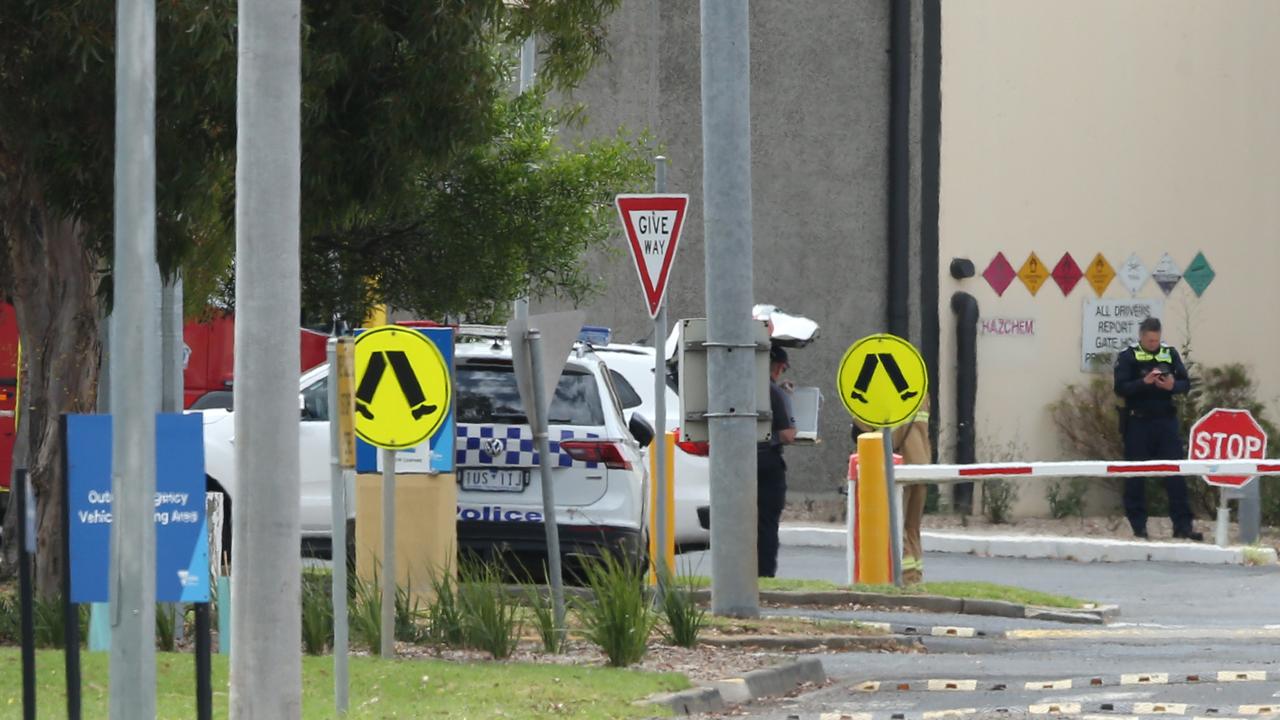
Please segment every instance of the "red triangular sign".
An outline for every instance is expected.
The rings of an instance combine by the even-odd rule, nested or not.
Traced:
[[[666,285],[675,255],[688,201],[687,194],[624,194],[616,196],[616,204],[636,266],[651,317],[656,318],[665,294]]]

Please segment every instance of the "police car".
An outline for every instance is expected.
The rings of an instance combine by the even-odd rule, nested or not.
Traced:
[[[548,414],[552,471],[562,555],[595,555],[608,548],[638,557],[645,547],[642,538],[647,471],[641,448],[651,442],[653,431],[646,418],[636,414],[626,420],[606,362],[580,345],[566,362]],[[456,514],[459,548],[486,554],[500,547],[517,553],[546,554],[541,484],[533,437],[522,407],[512,367],[510,346],[497,332],[462,334],[455,350],[456,474],[458,485]],[[326,545],[331,534],[328,390],[328,366],[324,364],[303,374],[300,381],[302,412],[300,435],[302,529],[304,542]],[[204,411],[206,464],[212,490],[223,491],[234,504],[236,484],[232,411],[216,409]]]

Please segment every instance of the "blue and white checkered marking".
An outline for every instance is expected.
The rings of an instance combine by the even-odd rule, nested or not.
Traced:
[[[488,425],[459,423],[455,459],[458,467],[493,466],[516,467],[536,467],[539,461],[531,431],[527,425]],[[592,433],[581,433],[564,429],[551,431],[551,435],[559,434],[559,438],[549,440],[549,451],[555,456],[553,467],[567,468],[576,465],[571,456],[560,451],[560,441],[575,439],[599,439],[599,435]],[[504,450],[494,457],[487,449],[496,440],[502,442]],[[589,462],[578,465],[590,469],[598,468],[599,463]]]

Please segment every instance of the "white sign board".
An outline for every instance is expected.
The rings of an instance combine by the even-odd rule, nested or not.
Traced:
[[[1131,254],[1121,267],[1118,274],[1122,283],[1132,296],[1136,296],[1150,277],[1150,273],[1136,252]]]
[[[1140,323],[1148,317],[1162,318],[1163,308],[1163,299],[1097,299],[1087,298],[1084,302],[1082,323],[1081,370],[1087,372],[1109,369],[1117,354],[1137,342]]]

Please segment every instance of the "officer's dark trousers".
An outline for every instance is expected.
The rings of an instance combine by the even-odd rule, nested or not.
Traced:
[[[1176,416],[1162,417],[1129,417],[1125,431],[1124,442],[1126,460],[1186,459]],[[1170,516],[1175,534],[1185,534],[1192,530],[1192,516],[1188,502],[1186,480],[1181,476],[1170,476],[1163,479],[1169,503]],[[1126,515],[1135,533],[1145,532],[1148,517],[1145,493],[1145,478],[1126,478],[1123,498]]]
[[[785,505],[786,485],[786,466],[780,450],[758,450],[758,494],[757,498],[758,512],[758,576],[763,577],[774,577],[777,570],[777,558],[779,547],[779,525],[782,512]]]

